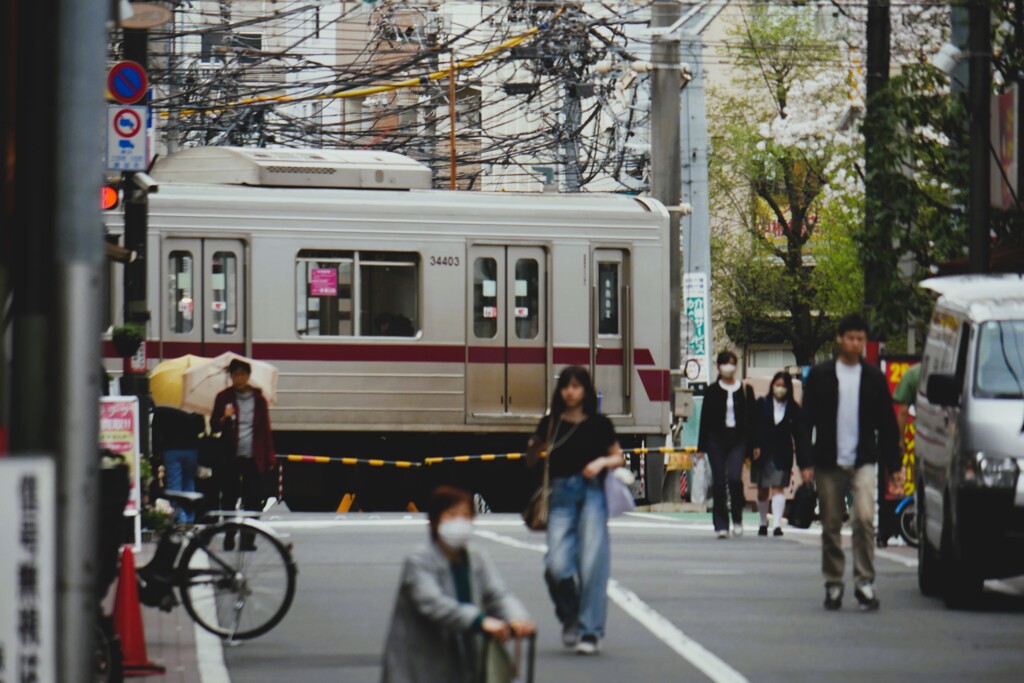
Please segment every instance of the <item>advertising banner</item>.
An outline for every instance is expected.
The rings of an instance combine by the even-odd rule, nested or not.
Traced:
[[[139,421],[140,415],[138,398],[133,396],[101,397],[101,409],[99,439],[99,446],[124,456],[129,468],[130,491],[124,514],[134,518],[136,549],[141,549],[141,516],[142,502],[140,477],[141,451]]]
[[[711,328],[708,283],[708,279],[705,273],[695,272],[684,274],[684,298],[683,305],[687,332],[684,336],[685,346],[683,350],[683,374],[689,384],[709,383]]]
[[[914,493],[915,440],[914,409],[912,404],[902,436],[903,452],[903,462],[906,472],[906,482],[902,490],[898,489],[893,490],[890,483],[890,490],[886,492],[886,500],[899,500]],[[907,371],[918,364],[919,360],[915,358],[884,358],[880,359],[880,365],[889,387],[891,394],[895,394],[896,390]],[[898,411],[899,405],[893,407]]]

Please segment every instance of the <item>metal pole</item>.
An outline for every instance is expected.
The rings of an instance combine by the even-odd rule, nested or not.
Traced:
[[[990,116],[992,88],[991,59],[991,10],[988,0],[973,0],[970,6],[969,64],[970,74],[969,92],[970,122],[969,137],[970,141],[969,164],[970,169],[969,190],[969,221],[970,235],[969,264],[971,273],[985,273],[989,271],[990,230]]]
[[[867,63],[866,86],[865,164],[866,186],[865,223],[869,226],[877,222],[878,203],[885,194],[884,177],[878,174],[885,151],[877,147],[874,137],[882,113],[878,105],[878,96],[887,85],[890,65],[890,13],[889,0],[869,0],[867,23]],[[885,280],[896,275],[887,272],[883,261],[873,258],[867,264],[864,270],[865,307],[869,311],[875,311],[882,303]],[[882,226],[889,229],[874,233],[880,236],[875,244],[868,245],[868,249],[882,253],[887,249],[891,249],[891,226]]]
[[[651,129],[651,195],[669,207],[679,207],[681,196],[680,101],[679,38],[674,34],[656,38],[651,49],[652,76]],[[671,370],[680,369],[681,347],[680,318],[681,292],[680,216],[677,208],[670,208],[669,253],[669,314],[670,328],[669,341]],[[657,0],[652,7],[650,27],[671,27],[680,16],[680,4],[673,1]]]
[[[450,180],[449,184],[451,190],[457,190],[457,159],[456,136],[456,80],[455,55],[453,50],[450,57],[449,90],[449,107],[450,129],[449,137],[450,155]]]
[[[566,191],[574,193],[580,191],[579,159],[576,131],[581,126],[581,105],[576,83],[565,85],[564,92],[563,114],[564,122],[562,148],[562,164]]]
[[[54,180],[56,212],[54,248],[57,280],[56,371],[51,392],[56,423],[58,464],[58,680],[79,680],[95,665],[91,644],[95,625],[98,536],[98,457],[100,325],[100,274],[104,258],[97,200],[104,174],[94,138],[103,125],[102,88],[106,50],[106,21],[110,4],[102,0],[60,0],[57,39],[50,47],[57,51],[58,86],[56,92],[58,162],[55,166]]]

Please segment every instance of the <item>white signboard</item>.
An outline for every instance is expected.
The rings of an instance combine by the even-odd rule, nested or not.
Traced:
[[[141,447],[139,423],[139,402],[136,396],[125,396],[121,397],[101,397],[99,440],[100,448],[105,448],[124,456],[130,469],[130,492],[124,513],[127,517],[134,517],[135,541],[135,551],[141,550],[141,515],[142,501],[140,476],[141,462]]]
[[[0,597],[0,681],[35,681],[49,683],[56,681],[56,623],[56,518],[55,466],[52,459],[39,457],[7,457],[0,460]]]
[[[148,167],[147,133],[148,107],[142,106],[109,105],[107,109],[107,155],[107,171],[145,171]]]
[[[708,291],[708,279],[705,273],[696,272],[684,274],[684,313],[687,319],[687,333],[684,340],[685,344],[683,351],[683,375],[689,383],[709,383],[711,318]]]

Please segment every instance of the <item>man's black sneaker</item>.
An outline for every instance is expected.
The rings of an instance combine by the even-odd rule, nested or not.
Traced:
[[[780,537],[784,535],[783,531],[781,527],[775,527],[773,534],[773,536],[778,537]]]
[[[758,531],[758,536],[767,536],[768,534],[768,526],[766,525],[760,525]]]
[[[855,597],[859,604],[860,609],[864,611],[873,611],[879,609],[880,603],[874,590],[873,585],[869,584],[865,584],[856,588]]]
[[[843,591],[843,585],[828,585],[826,588],[826,595],[824,603],[825,609],[832,611],[841,609]]]

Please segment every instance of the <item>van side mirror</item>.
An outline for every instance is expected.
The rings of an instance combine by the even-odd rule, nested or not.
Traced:
[[[959,405],[960,401],[960,388],[954,375],[948,374],[932,374],[928,378],[926,395],[929,402],[935,405],[946,407],[951,407]]]

